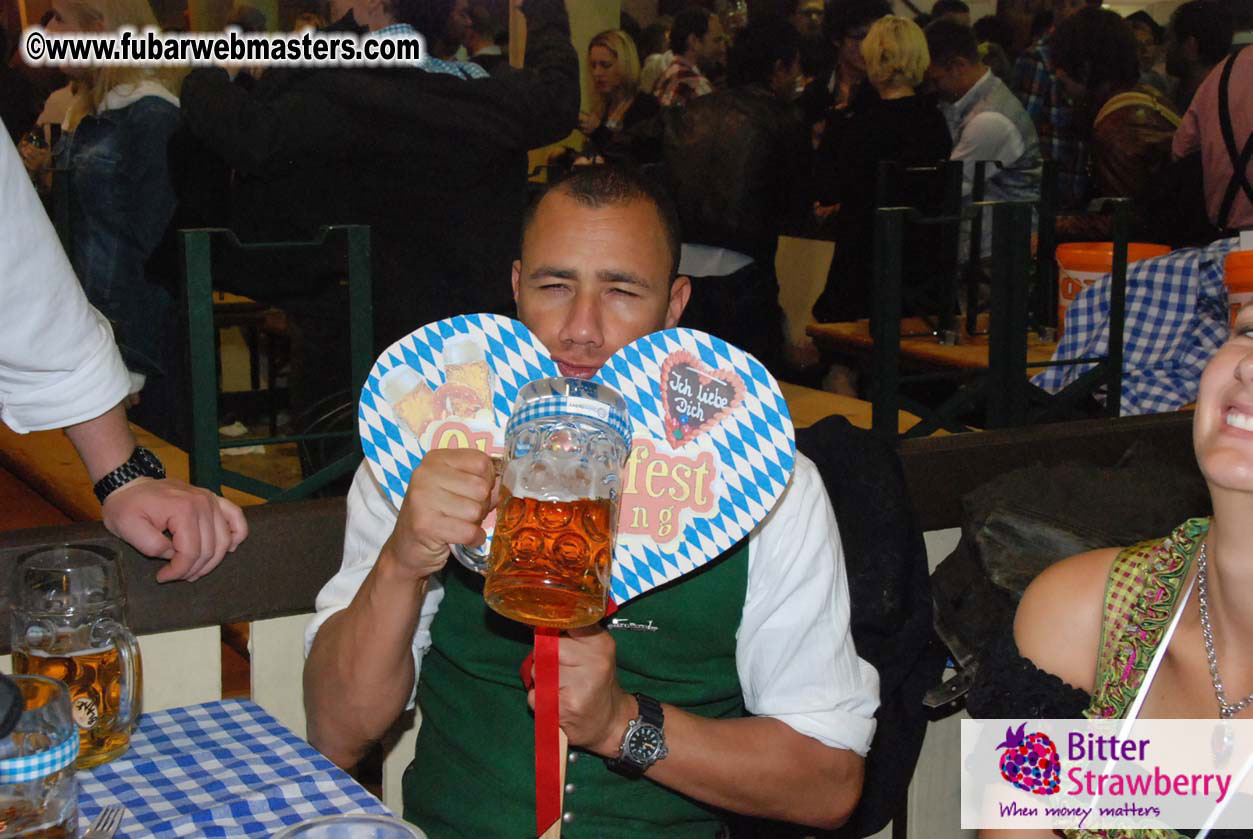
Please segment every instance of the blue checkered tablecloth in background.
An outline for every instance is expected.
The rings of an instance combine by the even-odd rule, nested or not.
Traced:
[[[1126,284],[1123,376],[1120,412],[1123,416],[1175,411],[1196,398],[1200,376],[1210,358],[1229,337],[1227,295],[1223,282],[1223,263],[1226,255],[1237,247],[1238,240],[1230,237],[1203,247],[1176,250],[1163,256],[1129,264]],[[1108,353],[1111,277],[1107,274],[1089,287],[1084,288],[1066,311],[1064,330],[1053,360],[1101,357]],[[1049,392],[1058,392],[1091,368],[1092,364],[1048,368],[1031,380]]]
[[[105,805],[121,804],[127,809],[117,839],[163,839],[167,837],[221,837],[225,839],[267,839],[283,827],[321,815],[341,813],[391,813],[374,796],[257,705],[249,701],[227,700],[145,714],[133,736],[129,752],[109,763],[80,773],[80,823],[83,830]]]

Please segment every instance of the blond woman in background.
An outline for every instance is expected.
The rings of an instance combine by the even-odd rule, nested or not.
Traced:
[[[633,126],[656,115],[661,108],[655,97],[639,88],[640,64],[635,43],[627,33],[621,30],[606,30],[590,39],[588,54],[588,84],[590,111],[581,113],[579,119],[580,130],[589,138],[585,156],[615,159],[626,153],[624,133]]]

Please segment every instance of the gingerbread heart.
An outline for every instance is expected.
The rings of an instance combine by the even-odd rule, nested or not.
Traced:
[[[660,387],[665,410],[664,425],[666,442],[676,450],[716,425],[737,408],[743,399],[744,383],[734,372],[720,369],[716,371],[711,370],[687,351],[679,351],[668,356],[662,363]]]

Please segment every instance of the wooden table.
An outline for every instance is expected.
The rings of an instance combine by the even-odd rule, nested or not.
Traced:
[[[74,521],[90,521],[100,519],[100,505],[94,495],[90,479],[70,441],[61,430],[40,431],[22,435],[0,424],[0,465],[9,470],[24,483]],[[183,450],[131,423],[132,430],[138,442],[155,453],[162,461],[169,477],[187,481],[189,474],[188,456]],[[242,506],[263,503],[264,499],[226,487],[224,496]]]
[[[837,414],[846,418],[855,426],[866,429],[872,426],[872,403],[845,396],[780,381],[780,388],[791,413],[794,426],[800,428],[807,427],[829,416]],[[902,410],[899,414],[898,429],[902,433],[920,422],[920,418]]]
[[[963,336],[962,343],[950,346],[941,344],[930,334],[916,335],[927,330],[925,324],[917,318],[907,318],[902,321],[900,349],[902,361],[908,360],[920,366],[971,370],[988,369],[988,335]],[[868,319],[849,322],[813,324],[805,329],[821,350],[827,352],[865,355],[873,349]],[[1051,361],[1057,348],[1057,342],[1044,341],[1032,332],[1028,338],[1027,353],[1028,375],[1033,375],[1041,369],[1029,365]]]

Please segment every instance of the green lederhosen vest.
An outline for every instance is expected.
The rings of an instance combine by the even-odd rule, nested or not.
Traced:
[[[404,817],[426,831],[430,839],[524,839],[535,836],[533,719],[518,671],[532,647],[532,630],[493,613],[482,600],[482,579],[451,561],[445,580],[445,596],[432,627],[432,647],[423,661],[417,697],[422,716],[415,757],[403,776]],[[702,569],[624,606],[611,620],[657,630],[614,629],[618,675],[623,690],[642,693],[712,719],[746,715],[735,659],[736,638],[747,589],[747,540]],[[720,813],[645,779],[628,780],[608,770],[598,756],[572,749],[566,776],[565,812],[571,814],[563,826],[564,839],[714,839],[723,823]]]

